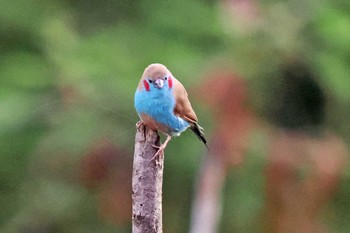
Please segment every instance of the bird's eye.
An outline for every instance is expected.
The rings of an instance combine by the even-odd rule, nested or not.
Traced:
[[[153,83],[153,82],[150,78],[149,83]]]
[[[164,80],[167,80],[168,78],[169,77],[165,77]]]

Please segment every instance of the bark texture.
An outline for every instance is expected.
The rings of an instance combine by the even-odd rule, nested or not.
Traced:
[[[135,138],[135,146],[133,167],[132,188],[132,233],[162,233],[162,186],[163,178],[164,154],[162,153],[157,157],[151,161],[152,158],[158,150],[151,145],[160,146],[160,139],[158,133],[148,128],[143,123],[137,123],[137,130]]]

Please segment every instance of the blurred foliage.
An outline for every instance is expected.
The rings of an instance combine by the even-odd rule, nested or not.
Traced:
[[[105,1],[41,0],[0,1],[0,232],[130,232],[131,220],[118,221],[103,213],[98,198],[104,187],[95,187],[92,191],[84,186],[79,177],[81,159],[91,150],[98,140],[108,138],[118,148],[123,148],[129,152],[125,164],[131,166],[135,125],[138,118],[133,108],[134,92],[144,68],[151,62],[160,62],[166,64],[188,89],[196,85],[210,68],[223,63],[231,67],[248,80],[251,88],[252,103],[259,116],[266,116],[265,109],[269,109],[270,93],[276,83],[276,75],[279,65],[287,61],[300,58],[311,66],[329,97],[326,124],[334,129],[350,143],[350,126],[347,119],[350,114],[350,29],[350,6],[347,0],[278,1],[272,0],[259,3],[256,19],[246,26],[219,2],[206,0],[180,1],[141,1],[109,0]],[[223,194],[225,202],[221,232],[260,232],[259,214],[264,205],[262,172],[264,167],[264,137],[258,128],[252,137],[251,148],[245,166],[232,173]],[[190,223],[190,209],[193,185],[204,149],[194,136],[187,132],[175,139],[167,147],[164,184],[164,232],[186,232]],[[350,229],[349,174],[348,170],[344,173],[342,185],[334,201],[325,212],[324,223],[336,232],[346,232]],[[193,103],[201,122],[210,138],[211,119],[203,103]],[[119,211],[132,211],[123,209],[113,213],[117,219]],[[112,180],[117,184],[125,180]]]

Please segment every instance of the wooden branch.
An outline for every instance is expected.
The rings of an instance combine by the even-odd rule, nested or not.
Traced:
[[[151,161],[152,158],[157,151],[152,145],[160,146],[160,139],[158,133],[147,128],[143,123],[139,122],[137,125],[137,130],[135,138],[135,146],[133,167],[132,188],[132,233],[162,233],[162,186],[163,178],[164,154],[162,153],[156,158]]]

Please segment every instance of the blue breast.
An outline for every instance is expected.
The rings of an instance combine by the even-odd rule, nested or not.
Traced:
[[[144,89],[136,91],[135,96],[135,108],[139,115],[146,114],[155,120],[168,128],[168,132],[164,133],[169,133],[173,135],[177,135],[189,127],[189,123],[181,118],[174,114],[175,100],[173,93],[173,90],[166,87],[161,89],[155,88],[151,88],[151,90],[147,91]]]

